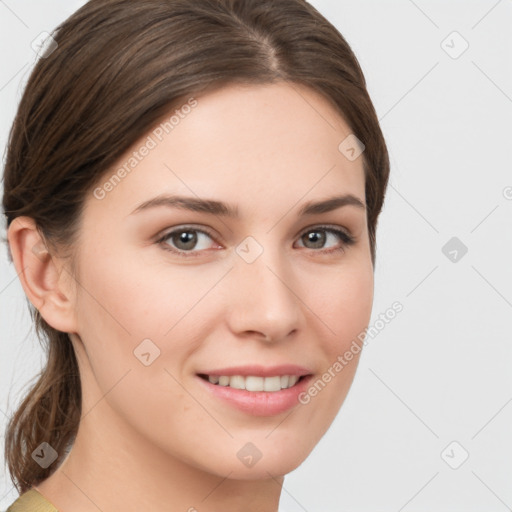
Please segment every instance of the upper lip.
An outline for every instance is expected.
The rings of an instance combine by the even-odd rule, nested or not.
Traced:
[[[206,375],[231,376],[237,375],[246,376],[257,376],[264,377],[290,375],[302,376],[311,374],[311,371],[304,367],[292,364],[282,364],[284,365],[271,366],[251,365],[232,367],[209,370],[199,373]]]

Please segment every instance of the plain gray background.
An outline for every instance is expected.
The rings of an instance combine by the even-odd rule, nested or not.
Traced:
[[[396,301],[402,302],[404,310],[367,342],[352,388],[333,425],[304,464],[286,478],[281,503],[285,512],[448,511],[503,511],[512,509],[512,348],[509,322],[512,312],[512,141],[512,0],[433,1],[317,0],[310,1],[343,33],[360,61],[389,147],[392,168],[389,188],[378,231],[374,311],[371,324]],[[49,32],[85,2],[64,0],[0,0],[0,35],[2,44],[0,78],[0,145],[3,151],[23,86],[36,57],[30,43],[43,31]],[[3,245],[0,272],[0,417],[2,428],[24,390],[43,362],[43,355],[31,329],[26,300]],[[0,475],[0,509],[5,509],[17,496],[3,466]]]

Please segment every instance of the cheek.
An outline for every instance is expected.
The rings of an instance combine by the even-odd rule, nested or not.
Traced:
[[[356,269],[345,277],[340,295],[340,311],[344,314],[338,314],[336,328],[343,333],[343,340],[348,342],[347,337],[351,341],[359,336],[369,323],[373,302],[374,279],[372,268],[362,268]]]
[[[325,366],[316,380],[312,382],[304,398],[305,410],[315,410],[319,414],[311,420],[311,427],[322,431],[328,427],[338,412],[350,389],[363,348],[364,334],[370,320],[372,309],[374,284],[373,269],[371,265],[357,264],[344,267],[336,274],[330,274],[330,279],[325,278],[319,281],[324,286],[317,286],[313,292],[308,294],[308,304],[317,316],[316,329],[323,333],[318,337],[319,351],[323,353]]]
[[[102,397],[125,422],[118,428],[132,428],[171,453],[179,445],[182,451],[181,458],[186,458],[187,453],[195,453],[195,439],[204,434],[205,419],[209,418],[180,384],[188,368],[187,359],[209,332],[197,320],[200,311],[203,317],[212,304],[207,298],[194,308],[200,299],[205,296],[222,274],[216,275],[210,270],[208,276],[191,280],[193,269],[159,269],[132,258],[104,254],[95,258],[84,253],[84,259],[90,263],[81,269],[79,280],[83,284],[78,297],[79,333],[86,347],[87,359],[82,376],[88,384],[90,407],[97,403],[102,403]],[[146,344],[152,363],[145,366],[134,352],[144,339],[151,339],[157,348]],[[212,420],[208,427],[217,435],[226,435]]]
[[[83,259],[88,262],[83,268],[80,278],[83,285],[78,301],[78,311],[82,313],[82,327],[87,331],[93,328],[95,333],[119,333],[118,338],[130,339],[132,343],[148,338],[163,339],[193,307],[200,297],[206,293],[216,276],[211,276],[202,282],[190,269],[186,270],[144,260],[141,256],[132,251],[130,255],[114,254],[84,254]],[[93,317],[95,326],[86,321]]]
[[[149,261],[138,255],[109,254],[106,250],[103,254],[83,254],[83,260],[88,262],[82,269],[79,279],[83,286],[80,290],[77,302],[79,333],[87,347],[88,356],[93,372],[102,386],[108,386],[113,377],[120,378],[129,368],[139,370],[143,366],[137,357],[144,346],[149,349],[151,358],[156,357],[150,367],[160,370],[167,368],[176,374],[176,378],[187,371],[187,360],[211,331],[212,323],[222,318],[218,303],[214,300],[215,286],[226,272],[226,268],[203,268],[189,266],[167,265],[161,262]]]
[[[366,328],[370,320],[373,302],[374,278],[372,266],[361,263],[355,265],[340,266],[338,270],[334,273],[331,268],[318,278],[315,286],[304,291],[305,301],[317,319],[315,323],[323,334],[324,348],[330,358],[334,359],[348,347]]]

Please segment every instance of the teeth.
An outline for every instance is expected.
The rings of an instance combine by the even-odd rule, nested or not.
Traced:
[[[229,386],[236,389],[245,389],[245,379],[241,376],[230,376]]]
[[[263,382],[263,390],[266,391],[270,392],[279,391],[281,388],[281,380],[280,376],[275,376],[277,377],[270,377],[262,378]]]
[[[263,388],[265,388],[265,379],[262,377],[253,376],[249,376],[245,378],[245,389],[249,391],[270,391]],[[280,388],[276,390],[280,390],[282,388],[278,387]]]
[[[210,375],[208,377],[208,381],[213,384],[217,384],[221,386],[228,386],[237,389],[244,389],[248,391],[255,392],[259,391],[274,392],[289,388],[295,385],[299,379],[299,376],[293,375],[273,376],[269,377],[249,376],[246,377],[238,375],[232,376],[224,376]]]
[[[290,376],[289,379],[288,387],[291,387],[296,384],[299,379],[299,377],[297,376]]]
[[[219,385],[224,386],[228,386],[230,383],[230,377],[228,376],[220,376],[219,379]]]

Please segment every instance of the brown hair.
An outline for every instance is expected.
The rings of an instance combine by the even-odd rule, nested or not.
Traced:
[[[199,94],[231,83],[268,84],[280,81],[306,85],[326,98],[347,122],[353,132],[365,145],[363,156],[368,227],[372,260],[375,266],[375,232],[388,181],[389,159],[386,146],[362,71],[352,50],[334,26],[304,0],[91,0],[58,27],[53,36],[58,46],[37,62],[25,89],[10,134],[5,166],[3,206],[8,226],[18,216],[32,217],[49,247],[70,250],[79,230],[79,223],[86,196],[122,154],[184,97]],[[20,493],[48,477],[63,459],[74,441],[81,416],[81,393],[78,366],[69,336],[49,326],[31,304],[31,314],[38,334],[48,353],[48,363],[8,424],[5,440],[5,453],[11,478]],[[41,442],[48,442],[59,454],[56,463],[45,469],[33,460],[31,454]]]

